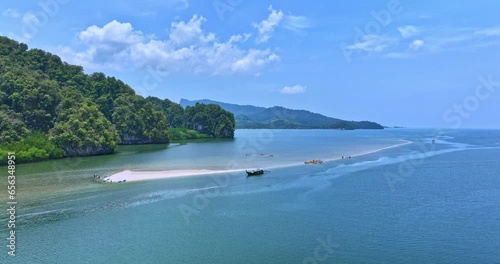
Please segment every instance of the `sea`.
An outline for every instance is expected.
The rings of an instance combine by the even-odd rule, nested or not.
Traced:
[[[234,139],[211,139],[159,145],[119,146],[113,155],[63,159],[16,165],[16,194],[15,229],[7,227],[9,220],[7,182],[7,167],[0,167],[1,182],[0,247],[0,263],[279,263],[500,263],[500,130],[385,129],[381,130],[237,130]],[[94,175],[106,176],[124,170],[168,170],[173,169],[203,169],[232,171],[227,173],[135,182],[107,184],[96,182]],[[15,230],[15,256],[8,255],[9,235],[10,230]],[[244,169],[265,169],[264,175],[247,177]],[[303,164],[311,160],[323,160],[321,164]]]

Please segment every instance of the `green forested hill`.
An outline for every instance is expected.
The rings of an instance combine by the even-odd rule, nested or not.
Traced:
[[[5,163],[7,151],[16,151],[16,160],[21,161],[32,161],[69,156],[82,156],[112,153],[117,144],[165,143],[170,141],[169,129],[175,128],[176,135],[182,132],[192,138],[201,137],[234,137],[234,115],[217,106],[195,106],[185,109],[167,99],[163,100],[153,97],[144,98],[135,94],[134,90],[120,80],[107,76],[102,73],[85,74],[82,67],[65,63],[57,56],[38,49],[29,50],[27,45],[4,37],[0,37],[0,163]]]
[[[268,128],[281,129],[369,129],[383,129],[383,126],[377,123],[369,121],[348,121],[330,117],[304,110],[299,110],[289,109],[278,106],[268,108],[249,105],[241,105],[219,102],[205,99],[203,100],[190,101],[185,99],[181,99],[180,104],[183,106],[190,106],[198,103],[219,105],[224,109],[233,113],[236,118],[236,127],[240,129],[246,128],[253,129],[257,128],[262,129]]]

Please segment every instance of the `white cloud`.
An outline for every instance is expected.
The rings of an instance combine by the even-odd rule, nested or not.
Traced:
[[[381,52],[387,49],[393,41],[393,40],[388,38],[377,35],[363,35],[362,40],[358,42],[346,47],[347,49],[352,50],[359,51],[372,52]]]
[[[36,25],[40,24],[40,22],[38,18],[32,13],[30,12],[28,12],[24,14],[22,18],[22,22],[25,24],[32,24]]]
[[[419,39],[415,40],[409,45],[410,50],[412,50],[416,51],[420,49],[424,44],[424,41]]]
[[[284,28],[289,30],[296,31],[301,31],[311,27],[311,24],[308,18],[304,16],[299,16],[287,15],[284,20],[283,25]]]
[[[475,31],[474,33],[477,34],[487,36],[500,36],[500,27],[495,27],[493,28],[488,28],[480,30]]]
[[[402,52],[398,51],[386,52],[388,53],[383,54],[383,57],[397,59],[405,59],[412,58],[416,56],[416,51],[420,50],[424,45],[424,41],[419,39],[417,39],[410,43],[408,48],[407,50]]]
[[[153,69],[158,72],[169,73],[191,73],[198,74],[202,73],[215,75],[220,74],[258,74],[267,66],[280,60],[278,56],[270,49],[254,49],[241,47],[241,43],[246,42],[251,34],[237,34],[229,37],[227,41],[219,41],[215,34],[203,31],[202,26],[207,20],[203,17],[195,15],[189,21],[171,22],[170,32],[166,40],[162,40],[152,36],[148,36],[139,31],[134,29],[130,23],[124,23],[113,21],[101,27],[91,26],[79,34],[80,41],[87,46],[86,50],[78,51],[65,47],[59,47],[59,51],[62,57],[71,63],[76,63],[92,70],[107,68],[119,69],[131,66],[144,69]]]
[[[100,64],[106,67],[110,67],[116,69],[121,65],[127,62],[132,46],[145,41],[146,39],[142,32],[134,30],[134,29],[130,23],[122,23],[114,20],[102,27],[103,28],[93,25],[78,34],[80,41],[88,46],[87,50],[80,52],[73,52],[73,58],[76,63],[92,68]],[[69,50],[65,50],[65,55],[70,55]]]
[[[268,9],[270,13],[267,18],[258,23],[253,23],[252,26],[257,29],[258,35],[256,39],[257,43],[264,43],[268,41],[272,36],[276,28],[281,26],[283,28],[292,31],[301,35],[305,35],[305,30],[311,27],[311,23],[308,17],[302,16],[286,15],[280,10],[276,10],[270,5]]]
[[[171,29],[169,37],[175,44],[179,45],[192,44],[207,43],[215,40],[215,34],[213,33],[203,34],[201,26],[206,20],[205,18],[200,16],[194,15],[187,23],[182,21],[178,22],[172,22]]]
[[[400,27],[397,28],[400,33],[401,34],[403,38],[409,38],[411,37],[419,34],[421,30],[418,28],[414,26],[410,25],[406,26]]]
[[[40,27],[41,23],[39,19],[31,12],[26,12],[22,17],[23,28],[28,27],[26,28]],[[36,33],[36,29],[35,31],[31,30],[23,30],[23,32],[22,36],[26,42],[33,38],[33,34]]]
[[[427,49],[432,52],[436,52],[456,50],[467,51],[477,51],[477,49],[492,46],[497,46],[500,39],[500,34],[496,35],[497,33],[495,27],[487,28],[474,28],[467,27],[463,28],[437,28],[428,36],[426,36],[426,41],[425,45]]]
[[[251,36],[251,34],[247,33],[246,33],[242,35],[235,35],[231,36],[228,42],[231,43],[242,42],[246,42]]]
[[[479,49],[487,49],[497,47],[500,42],[500,26],[495,27],[477,28],[466,27],[460,28],[439,27],[431,28],[426,28],[425,33],[420,27],[412,26],[398,27],[399,34],[392,32],[392,35],[367,35],[360,37],[357,42],[349,46],[343,46],[343,49],[360,53],[376,53],[385,58],[396,58],[400,59],[413,58],[421,54],[448,51],[475,52]],[[408,38],[415,35],[424,35],[424,36],[416,38]]]
[[[130,23],[122,23],[114,20],[101,28],[94,25],[89,27],[85,30],[79,33],[79,39],[83,42],[87,44],[113,45],[118,44],[131,44],[143,41],[144,37],[141,31],[135,31]]]
[[[9,8],[8,8],[2,12],[2,15],[8,17],[15,18],[19,18],[21,15],[18,11],[17,9]]]
[[[87,70],[95,70],[102,71],[106,69],[116,69],[120,68],[118,64],[114,62],[110,63],[111,62],[105,62],[101,61],[100,63],[94,61],[96,54],[97,49],[92,47],[84,51],[78,52],[75,51],[69,47],[62,46],[58,46],[56,51],[53,53],[56,53],[68,63],[83,66]]]
[[[278,61],[279,57],[268,49],[262,50],[250,49],[247,54],[242,57],[231,63],[231,70],[235,72],[251,72],[252,68],[256,67],[260,68],[264,66],[270,62]]]
[[[268,17],[268,18],[258,23],[254,23],[252,24],[258,31],[259,35],[257,39],[258,44],[259,43],[263,43],[268,41],[271,37],[275,29],[280,23],[283,19],[284,15],[282,11],[280,10],[276,10],[271,6],[267,9],[271,12]]]
[[[296,85],[292,86],[286,86],[284,87],[279,91],[283,94],[300,94],[305,92],[306,91],[306,87],[301,85]]]

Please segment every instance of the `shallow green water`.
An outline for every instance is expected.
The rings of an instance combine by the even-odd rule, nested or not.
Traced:
[[[184,144],[120,147],[116,155],[52,161],[18,166],[18,200],[17,257],[11,258],[4,254],[1,258],[13,263],[500,263],[500,231],[500,131],[484,130],[441,131],[437,136],[434,131],[402,129],[378,131],[285,130],[238,130],[234,140],[213,140]],[[250,177],[237,173],[110,185],[94,183],[92,175],[96,173],[104,175],[125,169],[224,169],[264,167],[272,172],[261,177]],[[354,159],[333,160],[320,165],[304,165],[303,161],[313,159],[335,159],[350,154]],[[1,221],[6,222],[7,214],[2,214]],[[7,229],[2,227],[2,236],[6,236]],[[431,144],[432,137],[437,139],[436,144]],[[7,197],[0,197],[3,205]],[[400,145],[408,141],[412,144]]]

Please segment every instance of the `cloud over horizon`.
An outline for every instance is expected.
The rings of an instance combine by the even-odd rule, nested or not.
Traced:
[[[232,35],[227,41],[220,41],[214,32],[207,32],[201,27],[208,20],[202,16],[194,15],[187,21],[177,21],[171,23],[167,39],[159,39],[154,36],[148,36],[138,30],[134,29],[131,23],[124,23],[114,20],[101,27],[94,25],[79,33],[78,38],[87,48],[82,51],[76,51],[68,47],[59,47],[60,54],[71,63],[83,64],[88,68],[111,67],[118,70],[128,63],[140,68],[153,69],[160,72],[171,73],[191,73],[198,74],[203,73],[215,75],[222,74],[257,74],[267,66],[275,62],[279,61],[280,57],[270,48],[244,48],[242,44],[246,42],[250,35],[246,33]]]
[[[292,94],[300,94],[305,93],[306,89],[306,86],[299,85],[296,85],[292,86],[286,86],[281,89],[280,92],[283,94],[291,95]]]

